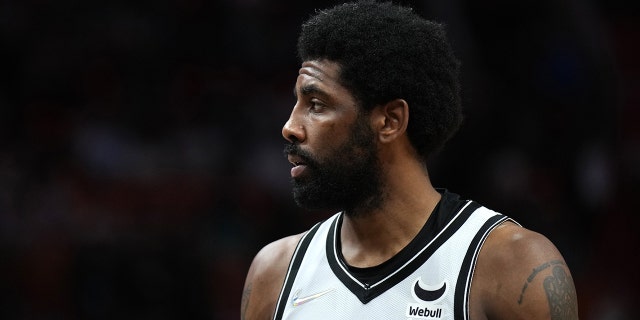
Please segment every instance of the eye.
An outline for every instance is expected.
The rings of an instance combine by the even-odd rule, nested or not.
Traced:
[[[311,112],[313,112],[318,113],[323,111],[326,107],[326,105],[321,101],[318,99],[314,98],[310,100],[309,104],[309,108]]]

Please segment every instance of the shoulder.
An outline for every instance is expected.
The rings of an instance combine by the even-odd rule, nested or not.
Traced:
[[[514,319],[518,318],[537,319],[578,319],[576,292],[569,268],[561,254],[553,243],[543,235],[509,222],[505,222],[492,231],[480,252],[472,285],[471,299],[474,306],[480,306],[485,316],[479,318],[498,319]]]
[[[242,319],[269,319],[273,318],[273,313],[288,267],[291,258],[299,241],[303,234],[299,234],[280,239],[269,244],[264,247],[257,253],[252,262],[247,275],[245,282],[241,306],[241,311]]]

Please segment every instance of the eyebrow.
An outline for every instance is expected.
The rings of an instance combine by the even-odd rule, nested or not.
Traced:
[[[314,84],[310,84],[302,87],[300,89],[302,95],[307,96],[312,94],[316,94],[324,96],[327,96],[327,93],[319,88],[315,85]],[[297,91],[295,87],[294,87],[293,91],[294,97],[298,98]]]

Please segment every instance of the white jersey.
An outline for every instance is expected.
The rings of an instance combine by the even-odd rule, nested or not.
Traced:
[[[439,205],[415,239],[389,261],[373,268],[356,268],[348,266],[341,254],[339,234],[343,213],[336,214],[327,220],[316,225],[302,237],[293,255],[276,307],[274,319],[319,320],[375,320],[469,319],[469,295],[475,264],[481,247],[489,233],[497,226],[508,218],[471,201],[459,200],[457,195],[445,191]]]

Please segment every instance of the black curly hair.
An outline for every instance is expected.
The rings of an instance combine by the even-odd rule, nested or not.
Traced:
[[[378,105],[400,98],[406,100],[410,109],[410,117],[407,136],[425,162],[428,156],[441,148],[444,144],[457,130],[462,120],[458,74],[459,64],[446,37],[444,28],[441,24],[423,19],[410,8],[397,5],[390,2],[362,1],[342,4],[326,10],[318,11],[303,24],[297,47],[299,58],[303,61],[327,59],[341,65],[341,84],[348,88],[366,112]]]

